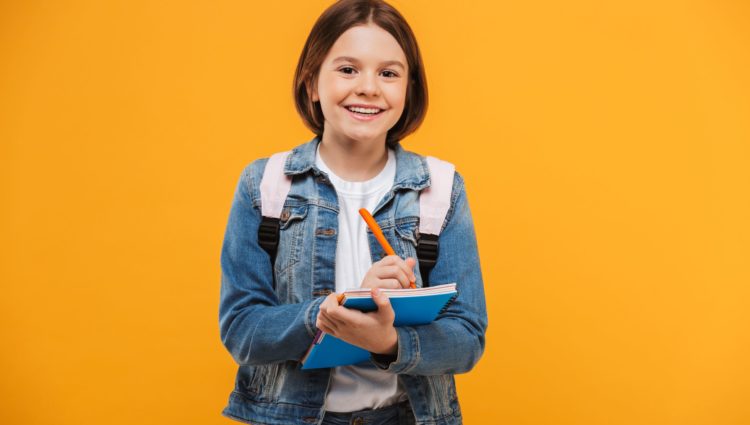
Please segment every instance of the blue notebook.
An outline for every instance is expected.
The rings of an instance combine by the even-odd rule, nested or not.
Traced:
[[[410,326],[423,325],[432,322],[457,294],[455,283],[451,283],[427,288],[382,290],[388,296],[395,313],[394,326]],[[370,357],[370,353],[362,348],[352,345],[320,330],[302,360],[302,370],[350,365],[368,361]],[[348,308],[356,309],[364,312],[376,310],[376,306],[371,297],[370,289],[357,289],[345,291],[342,305]]]

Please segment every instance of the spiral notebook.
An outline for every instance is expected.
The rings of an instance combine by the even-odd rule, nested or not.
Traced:
[[[395,314],[394,326],[412,326],[428,324],[434,320],[449,304],[457,295],[455,282],[431,287],[412,289],[381,289],[389,298]],[[355,364],[368,361],[371,353],[319,330],[311,345],[301,361],[303,370],[334,367]],[[377,310],[376,305],[372,298],[370,289],[356,289],[345,291],[341,304],[346,307],[365,312]]]

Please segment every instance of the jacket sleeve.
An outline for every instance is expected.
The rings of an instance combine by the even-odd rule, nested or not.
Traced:
[[[417,375],[455,374],[468,372],[477,363],[484,351],[486,329],[488,324],[482,277],[473,222],[461,176],[456,172],[453,186],[451,208],[448,213],[444,227],[439,236],[439,250],[437,263],[430,274],[430,285],[456,282],[458,296],[431,324],[420,326],[405,326],[396,328],[398,336],[398,351],[394,362],[383,362],[382,357],[373,356],[372,361],[380,368],[390,372]]]
[[[259,209],[254,206],[254,199],[259,199],[254,182],[259,179],[265,164],[264,159],[256,161],[245,168],[236,187],[221,252],[221,284],[219,310],[220,335],[224,345],[237,363],[241,365],[254,365],[292,360],[298,360],[303,356],[317,331],[315,324],[319,306],[325,297],[296,304],[280,304],[273,288],[273,268],[268,254],[259,244],[257,238],[261,215]]]

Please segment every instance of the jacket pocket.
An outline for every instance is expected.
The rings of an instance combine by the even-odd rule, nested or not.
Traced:
[[[279,242],[274,267],[276,274],[281,274],[300,260],[301,240],[304,235],[304,225],[308,210],[308,204],[292,204],[284,207],[282,211],[279,223]]]
[[[409,252],[416,253],[416,239],[419,219],[416,217],[406,217],[396,221],[395,226],[395,230],[398,240],[399,247],[404,253]]]
[[[395,231],[397,243],[394,248],[397,252],[397,254],[403,258],[411,257],[418,260],[417,253],[417,243],[416,239],[418,231],[418,217],[405,217],[407,218],[398,219],[395,224]],[[417,278],[417,287],[423,286],[418,261],[413,271]]]

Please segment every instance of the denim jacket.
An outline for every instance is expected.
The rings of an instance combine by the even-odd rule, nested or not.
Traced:
[[[222,414],[233,419],[258,425],[314,424],[322,421],[324,404],[332,369],[301,370],[300,361],[317,332],[315,324],[320,304],[335,288],[335,256],[337,240],[338,210],[337,195],[326,174],[315,166],[316,147],[320,140],[316,137],[294,149],[285,162],[284,173],[294,178],[280,218],[280,238],[275,264],[258,243],[257,234],[261,219],[259,186],[267,158],[258,159],[247,166],[241,175],[233,198],[221,254],[221,283],[219,319],[221,341],[239,366],[234,389]],[[484,352],[487,317],[482,278],[474,229],[462,178],[457,171],[454,178],[450,206],[440,235],[438,260],[430,275],[430,285],[457,282],[458,297],[429,325],[397,327],[398,350],[395,360],[386,364],[374,357],[371,361],[387,372],[397,374],[407,393],[418,424],[460,424],[462,420],[453,374],[470,371]],[[425,158],[397,146],[395,150],[397,169],[393,187],[371,212],[399,257],[416,257],[419,213],[418,192],[431,184]],[[373,235],[368,229],[369,245],[373,263],[386,255]],[[417,264],[415,272],[418,287],[423,285]]]

